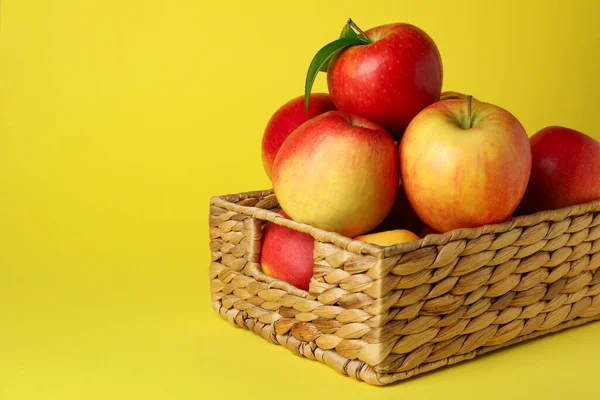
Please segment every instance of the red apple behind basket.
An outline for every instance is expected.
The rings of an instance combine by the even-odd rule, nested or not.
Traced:
[[[584,203],[600,199],[600,142],[585,134],[576,130],[559,126],[550,126],[542,129],[532,136],[530,140],[532,153],[532,171],[527,190],[517,211],[520,214],[532,213],[538,211],[556,209]]]
[[[327,93],[315,93],[310,95],[310,108],[307,113],[304,107],[305,99],[303,95],[290,100],[284,104],[272,115],[267,124],[264,131],[261,145],[261,149],[263,166],[268,177],[272,179],[272,166],[278,151],[283,143],[292,132],[303,123],[313,117],[321,114],[325,112],[335,110],[335,107],[330,97]]]

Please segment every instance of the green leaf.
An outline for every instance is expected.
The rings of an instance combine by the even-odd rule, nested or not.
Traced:
[[[354,38],[358,37],[358,35],[352,28],[349,24],[344,24],[344,26],[340,34],[339,38]],[[325,63],[319,70],[321,72],[327,72],[331,60],[330,58],[329,62]]]
[[[348,23],[345,23],[343,28],[340,34],[339,38],[345,38],[354,37],[358,37],[358,35],[352,28]]]
[[[317,75],[321,68],[329,62],[336,53],[348,47],[356,45],[367,44],[364,40],[357,36],[353,37],[348,37],[340,38],[326,45],[317,52],[308,69],[305,84],[305,107],[308,114],[309,107],[309,103],[311,90]]]
[[[319,72],[328,72],[329,65],[331,60],[329,60],[329,61],[322,65],[320,69],[319,68]]]

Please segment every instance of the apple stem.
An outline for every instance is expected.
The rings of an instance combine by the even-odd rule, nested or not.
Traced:
[[[467,95],[466,98],[468,107],[467,124],[466,128],[464,129],[470,129],[472,126],[472,95]]]
[[[362,36],[371,42],[367,35],[366,35],[364,31],[357,26],[351,18],[349,18],[347,22],[348,25],[354,29]]]

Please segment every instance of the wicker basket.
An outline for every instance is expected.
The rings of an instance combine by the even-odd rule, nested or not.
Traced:
[[[340,373],[374,385],[383,385],[468,359],[484,353],[528,339],[600,319],[600,201],[511,219],[504,223],[428,236],[420,241],[385,247],[369,244],[283,218],[277,213],[280,209],[271,190],[211,198],[209,219],[212,260],[209,270],[212,302],[215,311],[234,325],[248,329],[270,341],[284,346],[296,354],[326,363]],[[260,265],[261,227],[267,221],[307,233],[315,237],[314,276],[308,292],[262,274]]]

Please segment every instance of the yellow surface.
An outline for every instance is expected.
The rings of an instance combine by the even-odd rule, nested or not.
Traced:
[[[439,46],[445,65],[444,89],[466,92],[510,109],[531,133],[549,124],[566,125],[600,137],[598,2],[484,1],[276,1],[120,0],[3,0],[1,5],[0,42],[0,399],[130,399],[329,398],[460,399],[588,399],[600,397],[597,375],[600,356],[600,324],[594,324],[513,348],[391,387],[375,388],[345,378],[321,364],[296,357],[246,331],[233,328],[210,309],[207,273],[209,261],[207,218],[209,196],[269,187],[260,160],[260,139],[265,122],[278,105],[302,92],[305,71],[315,50],[336,36],[349,16],[364,28],[396,20],[415,23],[430,33]],[[325,90],[324,76],[320,76],[315,89]]]

